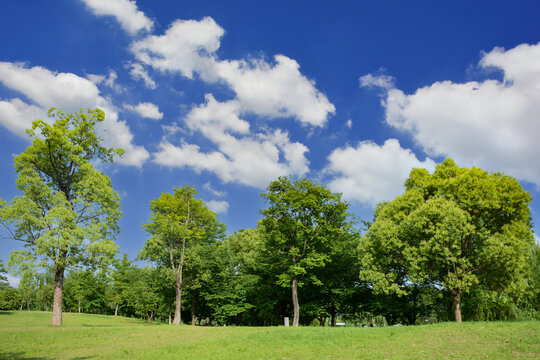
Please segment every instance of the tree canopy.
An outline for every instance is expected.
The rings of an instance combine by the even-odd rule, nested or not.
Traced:
[[[498,173],[489,173],[478,168],[460,168],[450,159],[445,159],[431,175],[425,169],[414,169],[407,180],[405,193],[391,202],[380,204],[375,213],[375,220],[362,241],[362,265],[361,278],[370,281],[375,289],[380,292],[406,294],[411,284],[432,285],[448,289],[452,294],[456,321],[461,322],[461,296],[474,287],[501,290],[522,279],[533,240],[529,208],[530,196],[514,178]]]

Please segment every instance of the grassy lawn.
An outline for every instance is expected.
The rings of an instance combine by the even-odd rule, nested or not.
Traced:
[[[260,328],[250,327],[198,327],[184,326],[176,327],[160,324],[146,325],[144,321],[119,317],[79,314],[64,314],[64,328],[53,328],[50,324],[51,314],[43,312],[0,312],[0,359],[231,359],[439,359],[530,358],[540,358],[540,322],[451,323],[411,327],[364,328],[325,328],[311,327],[295,328],[273,327]]]

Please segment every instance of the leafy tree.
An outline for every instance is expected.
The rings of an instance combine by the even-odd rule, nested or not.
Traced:
[[[173,323],[178,326],[181,321],[181,304],[184,281],[183,272],[186,248],[200,242],[211,242],[222,236],[224,229],[223,225],[218,222],[217,215],[208,209],[201,200],[195,199],[196,190],[192,187],[187,185],[174,189],[174,194],[162,193],[160,197],[152,201],[150,206],[152,211],[149,222],[143,227],[151,236],[146,242],[139,255],[140,258],[157,262],[158,264],[171,267],[175,277],[175,286],[176,294],[175,313]]]
[[[118,232],[117,222],[121,215],[119,208],[119,198],[116,192],[112,189],[110,179],[95,169],[93,163],[97,160],[104,162],[112,162],[114,154],[123,154],[122,150],[108,149],[100,145],[101,139],[96,135],[95,125],[104,120],[104,113],[99,109],[69,113],[52,108],[47,114],[56,121],[51,125],[41,120],[34,121],[32,127],[27,132],[32,139],[32,144],[22,153],[15,158],[15,169],[18,174],[17,187],[24,195],[15,197],[9,206],[4,200],[0,201],[0,220],[13,238],[26,243],[26,249],[15,253],[19,259],[31,257],[34,262],[39,259],[52,263],[55,273],[52,325],[62,325],[62,303],[64,272],[67,267],[84,262],[110,258],[118,250],[112,239]]]
[[[266,248],[274,253],[276,263],[282,266],[277,280],[281,286],[291,287],[293,310],[293,326],[299,326],[300,307],[298,297],[298,289],[306,281],[321,285],[313,270],[324,266],[329,260],[329,253],[334,243],[335,235],[346,225],[348,205],[341,200],[341,194],[335,194],[323,186],[315,184],[306,179],[291,182],[288,178],[282,177],[270,183],[267,188],[267,192],[260,195],[269,203],[270,207],[261,211],[265,217],[262,221],[269,234],[266,243]]]
[[[529,209],[530,195],[524,191],[515,179],[499,173],[489,173],[477,168],[458,168],[450,158],[436,167],[435,173],[429,174],[425,169],[414,169],[406,182],[406,192],[391,202],[380,205],[375,214],[375,221],[362,241],[362,278],[370,281],[376,290],[388,293],[407,294],[411,285],[427,286],[432,285],[447,289],[452,294],[455,320],[461,323],[461,299],[463,294],[475,287],[491,290],[503,290],[523,279],[528,253],[533,240]]]
[[[137,315],[145,316],[150,324],[157,313],[161,302],[158,289],[159,278],[159,270],[155,268],[145,267],[144,268],[132,267],[130,270],[130,276],[131,278],[127,292]]]
[[[109,295],[115,307],[114,316],[117,316],[119,308],[126,304],[127,300],[125,294],[128,284],[129,279],[128,277],[128,273],[131,263],[128,259],[127,254],[125,254],[121,260],[115,260],[113,263],[114,268],[112,272],[111,277],[112,282],[110,291]]]

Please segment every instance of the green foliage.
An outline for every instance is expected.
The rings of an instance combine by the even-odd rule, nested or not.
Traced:
[[[154,261],[160,265],[164,265],[177,268],[183,251],[193,243],[202,242],[211,243],[223,236],[224,227],[217,219],[217,215],[208,209],[202,201],[195,199],[196,192],[194,187],[186,185],[174,189],[174,194],[162,193],[160,197],[151,201],[150,207],[152,212],[148,223],[144,225],[145,231],[149,233],[151,237],[146,242],[139,254],[139,258]]]
[[[341,194],[335,194],[323,186],[315,184],[306,179],[291,182],[288,178],[281,177],[277,180],[272,182],[267,188],[268,192],[260,195],[270,204],[269,208],[262,210],[261,214],[265,216],[262,223],[268,234],[265,247],[275,254],[275,260],[283,265],[283,270],[278,276],[278,283],[284,287],[289,287],[293,278],[298,277],[317,284],[321,282],[311,270],[324,266],[329,260],[329,252],[332,248],[335,239],[343,227],[347,226],[347,204],[341,201]],[[303,280],[298,285],[302,286]]]
[[[18,175],[16,182],[17,188],[24,194],[14,198],[8,206],[5,201],[0,201],[0,221],[9,232],[11,237],[26,243],[26,249],[14,252],[10,263],[25,267],[24,263],[33,264],[39,260],[41,265],[53,264],[55,274],[55,287],[59,289],[53,321],[56,325],[61,325],[61,297],[62,281],[65,268],[83,263],[90,264],[109,261],[117,251],[117,247],[112,240],[119,230],[117,223],[121,215],[119,207],[119,196],[112,188],[110,179],[94,168],[92,161],[111,162],[114,154],[121,155],[123,150],[108,149],[100,145],[101,139],[96,135],[95,124],[104,121],[104,112],[98,109],[71,113],[64,113],[60,110],[52,108],[47,114],[55,122],[51,125],[41,120],[33,121],[32,128],[26,131],[32,139],[32,144],[22,153],[15,158],[15,169]]]
[[[502,291],[523,281],[526,271],[526,260],[533,240],[528,203],[532,200],[515,179],[498,173],[490,174],[478,168],[458,168],[451,159],[446,159],[431,176],[426,170],[414,169],[406,182],[406,192],[391,202],[380,205],[376,210],[374,222],[365,236],[361,246],[363,268],[361,278],[370,282],[376,291],[387,294],[394,293],[402,295],[410,293],[410,283],[422,286],[434,285],[450,290],[458,304],[462,294],[476,287],[488,290]]]
[[[26,251],[18,252],[23,256],[33,256],[52,262],[59,267],[63,267],[108,257],[116,252],[116,247],[110,239],[118,232],[117,222],[121,215],[119,208],[119,197],[113,189],[109,178],[94,169],[91,161],[98,159],[105,162],[112,161],[113,155],[123,153],[122,150],[107,149],[99,145],[100,140],[95,133],[95,125],[104,120],[104,113],[98,109],[67,114],[57,109],[51,109],[48,114],[55,122],[51,125],[41,120],[34,121],[31,129],[27,131],[32,139],[32,144],[22,153],[15,158],[15,169],[18,174],[17,188],[24,194],[13,199],[10,205],[1,206],[0,218],[5,226],[11,230],[12,237],[28,244]],[[17,261],[25,260],[21,256]]]

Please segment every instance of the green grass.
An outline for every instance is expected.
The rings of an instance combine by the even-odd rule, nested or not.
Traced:
[[[494,322],[454,324],[450,323],[412,327],[362,328],[329,328],[307,327],[296,328],[274,327],[259,328],[253,327],[197,327],[185,326],[175,327],[161,324],[147,325],[141,320],[107,316],[64,313],[64,327],[56,329],[50,325],[51,314],[43,312],[0,312],[0,359],[211,359],[433,359],[540,358],[540,322]]]

